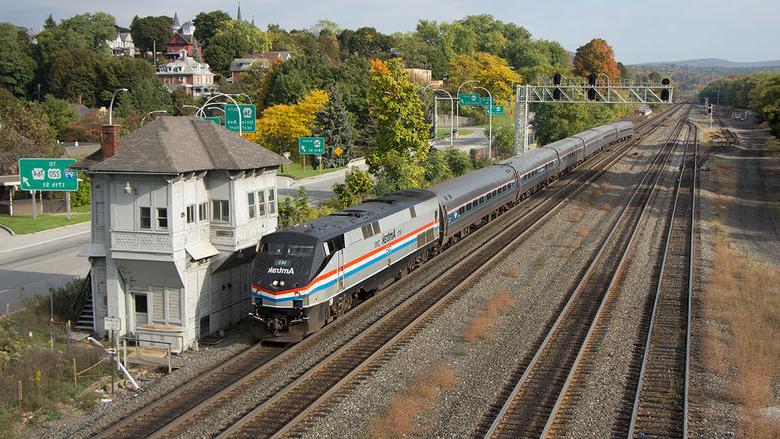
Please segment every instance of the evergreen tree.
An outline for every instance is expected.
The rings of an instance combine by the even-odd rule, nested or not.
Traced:
[[[352,157],[353,136],[354,128],[348,112],[338,94],[335,93],[330,96],[330,100],[318,111],[314,122],[313,133],[317,136],[324,138],[326,147],[324,157],[324,167],[333,167],[344,166]],[[343,152],[338,156],[335,151],[336,147],[340,147]]]

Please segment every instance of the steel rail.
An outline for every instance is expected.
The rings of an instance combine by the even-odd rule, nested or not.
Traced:
[[[390,338],[369,350],[357,347],[364,341],[378,338],[371,330],[378,332],[381,325],[398,318],[395,314],[405,315],[410,311],[401,309],[392,315],[388,315],[323,361],[257,407],[222,433],[218,437],[277,437],[290,433],[309,416],[315,414],[335,395],[366,370],[375,371],[377,361],[382,361],[388,351],[393,351],[435,315],[443,311],[452,301],[464,294],[463,285],[481,275],[489,264],[483,261],[465,278],[430,305],[426,310],[400,329]],[[481,247],[486,248],[492,243],[500,243],[499,250],[486,260],[491,261],[501,257],[511,250],[512,245],[522,240],[547,218],[559,210],[567,199],[584,189],[584,185],[580,185],[570,194],[545,211],[542,205],[535,207],[544,213],[529,226],[512,227],[498,234]],[[612,156],[605,168],[588,181],[595,180],[626,154],[630,147],[624,147]],[[354,358],[349,350],[371,352],[354,364],[344,367],[343,362]],[[324,386],[328,387],[310,401],[301,401],[301,395],[310,395]],[[454,269],[469,265],[474,259],[470,257],[460,261]],[[273,425],[261,425],[269,420]],[[522,217],[524,219],[531,215],[532,211]],[[278,419],[280,415],[289,418]],[[511,244],[505,244],[511,238]],[[310,383],[317,383],[309,388]],[[297,414],[291,413],[298,410]]]
[[[668,276],[667,269],[668,256],[672,253],[674,245],[679,244],[672,239],[674,224],[680,219],[676,216],[680,199],[680,190],[684,181],[684,175],[689,168],[687,157],[687,146],[692,143],[694,154],[690,168],[692,174],[690,203],[691,207],[686,226],[688,252],[687,267],[686,299],[685,358],[683,364],[684,393],[682,410],[683,414],[680,429],[681,437],[687,437],[688,399],[690,352],[691,307],[692,301],[693,273],[695,264],[694,241],[694,236],[696,189],[696,169],[698,150],[698,134],[696,126],[689,123],[689,133],[686,145],[686,157],[683,162],[676,188],[673,207],[667,227],[668,231],[664,247],[659,280],[654,299],[650,323],[644,346],[642,362],[637,381],[636,391],[629,426],[628,437],[632,438],[638,435],[636,431],[640,415],[643,389],[648,370],[652,367],[651,360],[655,339],[652,334],[658,329],[659,309],[665,297],[664,292],[673,293],[664,289],[664,278]],[[669,373],[668,367],[664,367],[665,372]],[[693,133],[693,142],[689,141]],[[675,434],[674,430],[668,433]]]
[[[208,373],[196,377],[162,397],[126,414],[122,419],[98,433],[97,437],[115,438],[145,436],[151,434],[159,437],[171,432],[180,424],[180,420],[189,418],[229,390],[245,384],[260,371],[282,362],[293,353],[278,356],[279,352],[275,352],[270,358],[264,358],[256,352],[270,349],[258,344],[227,360]],[[680,107],[672,107],[653,118],[644,121],[636,127],[634,138],[618,148],[616,155],[623,149],[627,150],[656,129],[666,120],[670,118],[678,111]],[[578,167],[584,172],[547,195],[552,197],[572,186],[586,181],[593,168],[598,168],[611,157],[598,155]],[[526,208],[530,211],[545,203],[546,199],[542,198],[536,205],[521,204],[517,207]],[[225,376],[230,369],[234,370],[232,377],[227,380]],[[498,222],[505,221],[513,209],[508,214],[498,218]],[[218,383],[220,389],[214,389],[208,383]],[[486,227],[476,232],[489,232]],[[518,219],[523,217],[527,214],[519,214]],[[591,165],[592,169],[584,168]]]
[[[610,246],[612,239],[620,229],[631,208],[634,201],[641,194],[647,193],[647,199],[642,202],[639,213],[633,221],[628,224],[630,237],[626,246],[620,253],[619,261],[601,300],[597,312],[603,309],[603,304],[608,296],[607,291],[612,286],[622,267],[626,256],[631,248],[637,227],[647,207],[649,201],[656,188],[662,174],[662,169],[668,161],[675,143],[683,124],[684,117],[674,128],[668,140],[656,156],[650,167],[624,207],[609,233],[592,259],[588,268],[556,320],[515,386],[485,435],[489,437],[502,434],[502,428],[509,422],[508,415],[515,410],[521,392],[530,381],[532,374],[537,373],[537,365],[542,364],[539,368],[545,367],[541,362],[543,356],[555,347],[553,342],[558,340],[560,334],[558,329],[568,323],[568,319],[576,319],[577,315],[569,312],[583,301],[587,304],[583,293],[584,287],[595,278],[594,273],[597,269],[598,261],[618,244]],[[646,182],[655,179],[649,187],[645,187]],[[519,432],[506,432],[513,436]],[[588,327],[592,330],[594,319]],[[663,160],[658,164],[663,155]]]

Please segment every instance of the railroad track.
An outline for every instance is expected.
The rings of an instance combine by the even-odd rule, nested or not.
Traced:
[[[564,435],[573,417],[573,411],[585,393],[590,380],[589,376],[592,370],[592,363],[599,354],[600,346],[607,332],[612,331],[610,317],[617,294],[611,294],[605,301],[604,310],[596,320],[592,333],[587,338],[571,372],[545,427],[542,437],[555,437]],[[614,421],[611,427],[612,437],[627,437],[635,392],[626,388],[623,403],[614,414]],[[640,344],[634,344],[641,349],[635,349],[629,368],[629,386],[636,386],[636,381],[640,370],[643,350]],[[657,259],[657,268],[648,287],[650,291],[656,292],[660,285],[667,246],[662,246]],[[675,214],[687,207],[674,201],[679,198],[679,181],[685,184],[687,180],[679,178],[670,202],[671,206],[668,217],[670,223]],[[643,335],[649,329],[652,313],[653,295],[648,294],[647,306],[643,314],[639,328]],[[689,130],[684,148],[682,163],[687,163],[685,159],[691,155],[690,150],[694,148],[692,140],[695,136],[695,126],[687,124]],[[680,246],[685,242],[684,238],[676,235],[672,239],[679,240]],[[668,244],[670,229],[666,229],[664,243]],[[623,287],[619,281],[615,291],[621,291]],[[677,176],[681,177],[685,170],[681,168]],[[673,265],[666,264],[670,269]]]
[[[144,437],[178,418],[189,410],[257,368],[259,364],[265,364],[284,350],[284,346],[267,346],[260,344],[256,344],[234,357],[229,361],[178,388],[160,399],[126,416],[119,422],[114,424],[99,434],[98,437],[115,439]]]
[[[566,200],[583,189],[584,185],[579,185],[565,196],[547,200],[495,236],[478,250],[462,260],[436,282],[420,292],[392,313],[388,315],[316,366],[291,383],[285,388],[247,414],[222,433],[219,437],[245,437],[249,438],[299,436],[317,419],[328,415],[331,406],[345,397],[353,388],[385,363],[431,321],[447,309],[449,305],[467,293],[467,288],[484,273],[488,266],[493,266],[496,260],[504,257],[538,225],[564,205]],[[629,150],[628,146],[620,149],[601,162],[603,167],[588,180],[595,180]]]
[[[698,136],[696,125],[689,124],[689,136],[686,147],[686,155],[677,186],[665,244],[659,283],[654,299],[650,326],[645,343],[642,365],[636,380],[637,387],[629,426],[628,437],[687,437],[689,375],[691,335],[691,305],[695,263],[694,244],[695,205],[697,176]]]
[[[663,148],[659,151],[650,167],[593,258],[584,274],[555,321],[533,357],[518,368],[514,385],[506,388],[501,398],[502,403],[495,417],[491,415],[476,434],[487,437],[538,437],[549,430],[579,361],[584,353],[608,298],[622,272],[631,249],[638,225],[656,188],[664,167],[669,161],[689,110],[674,128]]]
[[[326,335],[327,331],[323,330],[290,349],[283,346],[269,346],[258,344],[232,358],[213,370],[187,383],[159,399],[127,415],[101,432],[96,436],[110,439],[154,436],[158,437],[174,435],[186,427],[187,423],[240,393],[257,381],[264,372],[283,362],[297,352],[317,342],[317,337]],[[549,208],[548,200],[570,198],[583,182],[595,180],[609,166],[626,152],[644,136],[648,135],[673,116],[677,109],[670,109],[666,113],[637,126],[635,138],[611,153],[598,156],[581,166],[582,172],[566,176],[570,181],[541,199],[532,198],[521,204],[530,211]],[[511,211],[491,223],[497,231],[515,220]],[[477,233],[488,233],[489,225],[472,234],[471,239],[475,239]],[[448,254],[451,258],[461,256],[455,246]],[[529,201],[536,202],[528,207]]]

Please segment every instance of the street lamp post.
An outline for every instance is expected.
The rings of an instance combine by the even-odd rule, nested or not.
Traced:
[[[492,120],[493,104],[493,100],[492,95],[489,90],[483,87],[478,86],[474,88],[483,90],[488,93],[489,97],[489,113],[488,111],[489,119],[489,133],[488,154],[488,159],[492,158]]]
[[[238,125],[239,129],[239,135],[242,135],[242,121],[241,108],[235,100],[229,95],[222,93],[216,93],[211,97],[199,108],[199,113],[203,113],[203,111],[208,105],[211,101],[221,96],[226,97],[235,105],[238,115],[239,121]]]
[[[447,94],[451,102],[451,109],[450,138],[450,148],[454,147],[453,137],[454,139],[454,120],[453,116],[455,104],[453,97],[449,92],[443,89],[437,89],[432,89],[436,92],[443,92]]]
[[[469,83],[477,83],[478,85],[479,81],[477,80],[468,80],[464,82],[458,87],[458,88],[456,92],[456,97],[458,97],[457,105],[456,110],[456,130],[459,130],[459,111],[460,89],[465,85]]]
[[[167,113],[167,110],[154,110],[146,113],[142,119],[141,124],[139,125],[143,126],[144,122],[146,117],[152,114],[159,113]]]
[[[112,125],[112,113],[114,100],[116,96],[119,92],[126,92],[129,90],[126,88],[120,88],[115,90],[114,91],[110,102],[109,115],[109,125]]]
[[[253,104],[252,98],[247,94],[245,93],[238,93],[234,94],[228,94],[228,96],[232,96],[239,97],[244,96],[249,100],[250,104]]]

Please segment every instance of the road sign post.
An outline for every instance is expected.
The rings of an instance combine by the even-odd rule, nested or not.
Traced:
[[[323,137],[303,137],[298,139],[299,149],[299,153],[302,158],[302,168],[305,168],[305,155],[323,155],[325,148],[325,141]]]
[[[42,191],[76,191],[78,188],[78,179],[75,171],[68,169],[77,161],[73,159],[55,158],[21,158],[19,161],[19,171],[21,190]]]
[[[230,104],[225,104],[225,126],[228,130],[241,133],[256,132],[256,106],[253,104],[240,104],[237,109],[236,105]],[[239,109],[241,113],[239,117]]]
[[[32,218],[37,220],[36,191],[62,191],[66,192],[66,208],[67,218],[70,219],[70,199],[69,192],[78,190],[78,182],[77,173],[69,168],[77,161],[75,159],[53,158],[20,158],[18,162],[20,182],[20,188],[23,190],[29,190],[32,196]]]
[[[324,154],[325,150],[325,141],[323,137],[303,137],[298,139],[299,149],[299,154],[304,155],[320,155]]]

